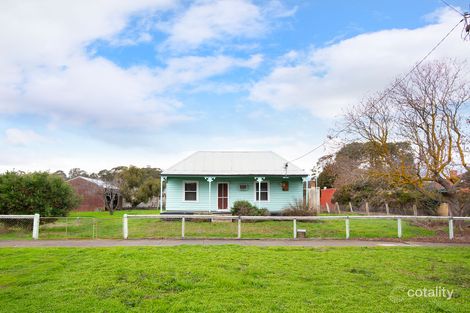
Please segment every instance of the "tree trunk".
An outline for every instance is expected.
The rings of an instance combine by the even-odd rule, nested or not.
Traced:
[[[449,216],[464,216],[464,211],[463,206],[460,205],[460,202],[458,197],[457,190],[456,186],[447,180],[439,176],[438,181],[446,190],[443,195],[444,201],[448,203],[449,211]],[[463,222],[465,221],[455,221],[455,226],[462,232],[464,227]]]
[[[443,187],[444,187],[445,191],[443,194],[444,201],[448,203],[449,207],[449,212],[451,216],[463,216],[463,211],[462,213],[457,193],[457,189],[455,185],[451,182],[444,178],[440,176],[435,180]]]

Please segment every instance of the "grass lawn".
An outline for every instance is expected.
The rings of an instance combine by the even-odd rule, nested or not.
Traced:
[[[180,246],[176,247],[76,248],[0,248],[0,312],[166,312],[390,312],[470,312],[470,248],[414,248],[410,247],[356,248],[310,248],[219,246]],[[406,294],[409,289],[431,289],[443,287],[453,291],[453,298],[411,298]]]
[[[123,214],[142,215],[153,215],[160,214],[160,211],[158,209],[152,210],[147,210],[119,210],[114,212],[112,216],[110,213],[106,211],[98,212],[80,212],[74,211],[70,212],[69,216],[72,217],[84,217],[105,218],[122,218]]]
[[[122,238],[122,215],[130,211],[117,212],[112,216],[105,212],[75,212],[70,217],[55,219],[50,223],[41,224],[39,234],[41,239],[84,239],[99,238],[103,239],[116,238]],[[129,219],[129,238],[133,239],[144,238],[181,238],[181,222],[177,220],[164,221],[157,219],[134,219]],[[397,238],[397,222],[393,220],[380,220],[376,219],[364,220],[351,219],[350,224],[350,238]],[[187,220],[185,226],[185,238],[237,238],[237,222],[204,222]],[[289,221],[273,221],[251,222],[243,221],[242,226],[242,238],[293,238],[293,223]],[[297,222],[298,229],[307,229],[307,238],[345,238],[345,220],[322,220],[310,222]],[[434,236],[436,231],[413,225],[411,221],[402,220],[403,239]],[[31,239],[31,231],[18,228],[4,227],[0,226],[0,239]],[[131,211],[131,214],[147,214],[156,213],[157,211],[140,210],[142,211]],[[442,231],[446,231],[447,224],[444,220],[442,224]]]

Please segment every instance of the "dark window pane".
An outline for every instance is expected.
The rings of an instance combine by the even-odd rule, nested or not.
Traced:
[[[261,192],[261,201],[267,201],[268,199],[268,193],[266,192]]]
[[[189,191],[191,192],[185,192],[185,201],[196,201],[197,199],[197,193],[195,192]]]
[[[261,201],[268,201],[268,192],[266,191],[261,191]],[[260,193],[258,191],[256,194],[256,199],[258,202],[259,198]]]
[[[195,183],[185,183],[185,191],[196,191],[197,189],[197,184]]]
[[[261,191],[267,191],[268,189],[268,183],[266,182],[262,182],[261,185]],[[259,183],[256,183],[256,191],[259,191]]]

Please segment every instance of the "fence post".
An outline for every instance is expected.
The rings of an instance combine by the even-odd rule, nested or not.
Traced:
[[[330,208],[328,203],[326,203],[327,212],[330,213]]]
[[[181,234],[183,240],[185,237],[185,217],[182,217],[182,225],[181,232],[182,232]]]
[[[353,213],[353,209],[352,204],[350,201],[349,204],[350,212]]]
[[[345,221],[346,227],[346,239],[349,239],[350,237],[350,223],[349,216],[347,216]]]
[[[295,217],[293,220],[293,238],[296,239],[297,237],[297,225]]]
[[[389,207],[388,203],[385,203],[386,214],[389,215],[390,211],[389,213]]]
[[[366,213],[367,215],[371,215],[369,213],[369,205],[367,201],[365,205]]]
[[[33,224],[33,228],[32,237],[34,240],[38,240],[39,238],[39,229],[40,215],[36,213],[35,215],[34,213]]]
[[[454,239],[454,234],[453,219],[451,216],[449,219],[449,239]]]
[[[123,216],[123,237],[124,239],[128,239],[128,216],[129,215],[125,214]]]
[[[413,205],[413,210],[414,216],[418,216],[418,213],[416,204]]]
[[[342,213],[340,211],[340,207],[338,202],[335,203],[335,204],[338,214]]]
[[[398,234],[398,238],[401,238],[402,236],[402,229],[401,218],[398,218],[397,220]]]
[[[237,239],[241,239],[241,218],[239,215],[237,222]]]
[[[92,229],[92,239],[95,239],[96,237],[96,222],[95,218],[93,218]]]

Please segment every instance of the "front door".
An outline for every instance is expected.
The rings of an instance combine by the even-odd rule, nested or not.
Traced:
[[[228,183],[218,183],[218,208],[219,210],[223,210],[228,209]]]

